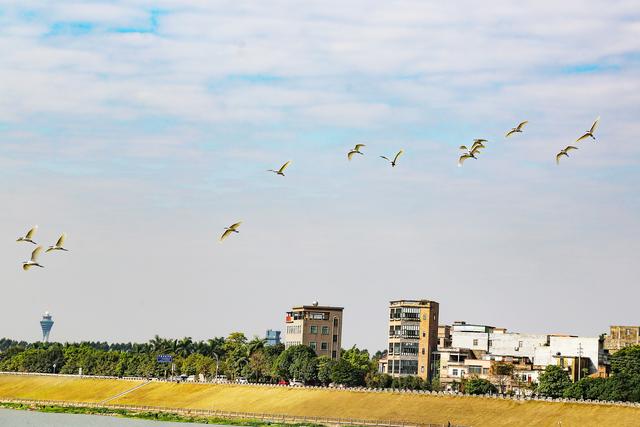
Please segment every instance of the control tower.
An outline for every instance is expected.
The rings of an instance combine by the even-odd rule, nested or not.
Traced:
[[[40,323],[42,330],[43,337],[42,341],[44,342],[48,342],[50,332],[53,326],[54,322],[50,313],[49,312],[45,312]]]

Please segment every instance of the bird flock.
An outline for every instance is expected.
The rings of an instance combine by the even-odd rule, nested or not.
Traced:
[[[30,259],[26,261],[23,261],[22,266],[24,271],[28,271],[32,267],[36,267],[45,268],[37,261],[44,248],[38,244],[33,240],[38,228],[36,224],[23,236],[18,237],[16,241],[19,242],[27,242],[36,245],[36,248],[32,251]],[[66,233],[62,233],[61,235],[54,245],[49,246],[45,252],[48,253],[54,251],[69,251],[64,246],[66,238]]]
[[[473,140],[471,146],[462,145],[458,148],[462,151],[458,159],[458,167],[462,167],[467,158],[477,160],[481,150],[485,149],[488,139],[478,138]],[[38,259],[42,251],[42,247],[37,245],[33,240],[38,227],[34,226],[25,235],[17,239],[18,242],[29,242],[37,246],[32,253],[30,260],[23,262],[23,269],[26,271],[35,266],[43,268],[41,264],[38,263]],[[596,141],[595,132],[599,124],[600,117],[596,118],[591,127],[582,134],[575,142],[577,143],[589,138]],[[231,235],[239,233],[238,229],[243,221],[239,221],[225,228],[218,241],[222,242]],[[505,138],[509,138],[516,134],[523,133],[525,128],[529,122],[524,120],[511,129],[505,134]],[[45,252],[58,251],[68,251],[64,247],[64,243],[67,235],[63,233],[58,240],[55,245],[50,246]],[[367,145],[359,143],[347,152],[347,158],[350,162],[356,154],[363,156],[364,154],[361,150]],[[556,164],[559,164],[561,157],[570,157],[568,153],[573,150],[578,150],[577,146],[569,145],[560,150],[556,156]],[[386,156],[379,156],[395,168],[400,157],[404,154],[404,150],[400,149],[392,159]],[[278,169],[268,169],[267,172],[271,172],[280,176],[285,176],[284,172],[289,167],[292,162],[288,160]]]
[[[481,150],[487,147],[483,144],[489,142],[485,139],[474,139],[470,149],[465,145],[461,145],[459,148],[462,152],[458,160],[458,167],[462,167],[465,161],[471,158],[476,159]],[[595,119],[595,120],[589,130],[585,131],[583,135],[578,138],[575,142],[580,142],[588,138],[591,138],[596,141],[594,134],[599,124],[600,117]],[[504,138],[509,138],[518,133],[523,133],[524,128],[529,122],[526,120],[521,122],[506,133]],[[570,157],[568,152],[572,150],[578,150],[578,147],[570,145],[559,151],[556,157],[556,164],[559,165],[560,159],[562,156]]]

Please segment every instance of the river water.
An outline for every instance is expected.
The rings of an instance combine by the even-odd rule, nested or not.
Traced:
[[[172,427],[201,426],[204,424],[186,423],[164,422],[105,416],[95,415],[52,413],[48,413],[33,411],[5,409],[0,409],[0,426],[5,427],[96,427],[145,427],[149,426],[156,427]]]

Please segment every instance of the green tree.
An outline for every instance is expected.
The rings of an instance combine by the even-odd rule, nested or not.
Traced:
[[[307,346],[303,345],[296,345],[288,348],[281,353],[277,358],[274,365],[274,369],[276,376],[286,379],[295,379],[307,382],[314,382],[317,378],[317,358],[314,350]]]
[[[614,354],[610,356],[611,369],[613,374],[625,374],[633,376],[640,376],[640,345],[635,345],[626,347],[618,351]]]
[[[317,359],[318,372],[317,374],[318,382],[324,385],[328,385],[331,381],[332,372],[336,362],[332,359],[326,356],[319,356]]]
[[[572,385],[568,373],[557,365],[549,365],[541,375],[540,373],[538,388],[537,386],[537,391],[543,395],[556,398],[563,396],[565,390]]]
[[[479,395],[483,394],[496,393],[497,389],[489,380],[476,377],[470,377],[464,384],[464,391],[466,394]]]

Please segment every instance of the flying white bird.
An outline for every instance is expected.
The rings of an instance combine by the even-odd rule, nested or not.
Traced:
[[[480,153],[480,149],[481,149],[486,147],[481,143],[487,140],[479,139],[475,139],[470,151],[465,145],[461,145],[458,149],[466,151],[459,157],[458,167],[462,167],[465,160],[469,158],[477,159],[476,155]]]
[[[236,230],[242,223],[242,221],[236,222],[238,223],[233,224],[229,227],[225,227],[225,231],[224,232],[219,239],[221,243],[226,237],[232,233],[238,233],[240,232]]]
[[[40,265],[37,261],[37,259],[42,251],[42,246],[37,246],[32,253],[31,256],[30,260],[28,261],[23,262],[23,270],[27,271],[28,270],[33,266],[38,266],[36,267],[44,268],[44,266]]]
[[[397,159],[405,152],[401,149],[395,156],[393,160],[391,160],[385,156],[379,156],[389,162],[390,162],[391,166],[394,167],[396,166]]]
[[[53,251],[57,250],[64,251],[69,251],[63,247],[66,239],[66,233],[62,233],[55,245],[51,246],[46,250],[47,253]]]
[[[593,123],[590,129],[586,131],[585,132],[582,136],[577,139],[576,142],[578,142],[589,137],[590,137],[595,141],[596,139],[594,135],[594,133],[597,128],[599,123],[600,118],[599,115]]]
[[[278,170],[269,169],[268,171],[272,172],[278,175],[285,176],[284,174],[284,170],[291,164],[291,161],[287,161],[286,163],[282,165],[280,169]]]
[[[522,133],[523,129],[526,124],[528,124],[528,121],[525,120],[517,125],[517,126],[511,129],[505,136],[505,138],[510,136],[516,133]]]
[[[32,240],[32,239],[38,229],[38,225],[35,225],[27,232],[25,236],[17,238],[17,242],[22,242],[20,241],[29,242],[35,244],[37,243]]]
[[[560,158],[563,156],[569,157],[568,152],[575,149],[576,151],[578,148],[574,146],[567,146],[567,147],[559,152],[556,156],[556,163],[559,165]]]
[[[477,159],[474,152],[468,152],[463,154],[459,157],[458,166],[458,167],[462,167],[465,160],[470,158]]]
[[[348,155],[348,160],[351,160],[354,154],[360,154],[362,155],[365,154],[360,151],[360,148],[365,146],[365,144],[356,144],[354,148],[350,151],[348,152],[347,157]]]

